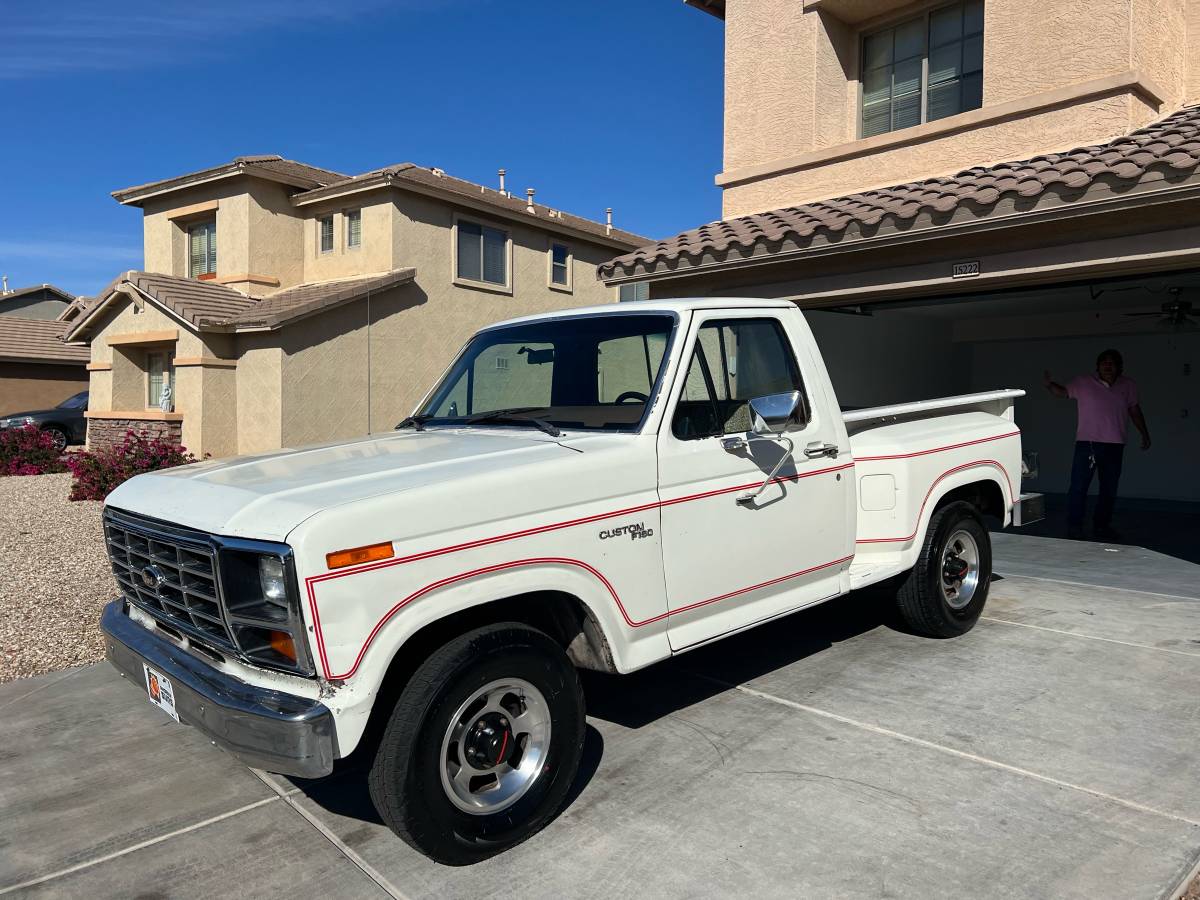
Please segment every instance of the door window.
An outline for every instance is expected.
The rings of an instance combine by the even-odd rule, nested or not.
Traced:
[[[749,399],[796,390],[805,391],[792,351],[778,322],[770,319],[708,321],[700,328],[672,425],[673,434],[682,441],[724,434],[743,433],[750,430]]]

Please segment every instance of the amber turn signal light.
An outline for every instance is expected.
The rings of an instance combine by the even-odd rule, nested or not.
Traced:
[[[288,633],[280,631],[272,630],[269,634],[270,645],[272,649],[289,660],[294,664],[297,660],[297,656],[295,646],[292,638]]]
[[[329,553],[326,557],[328,569],[333,569],[392,558],[394,553],[391,541],[372,545]]]

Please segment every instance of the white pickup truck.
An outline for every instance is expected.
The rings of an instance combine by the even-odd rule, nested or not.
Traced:
[[[584,701],[575,669],[626,673],[861,587],[902,575],[896,602],[910,628],[947,638],[972,629],[987,598],[992,558],[984,513],[1010,525],[1020,508],[1021,437],[1013,419],[1015,389],[842,413],[804,315],[790,302],[702,298],[582,309],[500,323],[476,334],[417,410],[393,432],[324,445],[203,463],[133,478],[110,495],[103,519],[119,595],[102,615],[109,659],[158,705],[252,766],[304,777],[323,777],[354,750],[370,764],[370,790],[381,817],[408,843],[445,864],[467,864],[523,840],[556,815],[576,774],[584,737]]]

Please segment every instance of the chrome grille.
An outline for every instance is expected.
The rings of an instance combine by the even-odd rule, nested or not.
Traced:
[[[237,654],[237,650],[222,612],[219,596],[215,546],[202,534],[109,510],[104,515],[104,528],[113,574],[126,600],[173,628],[216,648]]]

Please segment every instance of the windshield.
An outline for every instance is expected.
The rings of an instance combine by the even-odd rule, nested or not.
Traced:
[[[639,427],[663,364],[675,318],[660,314],[610,314],[572,319],[549,319],[488,330],[475,336],[419,413],[419,418],[431,424],[509,425],[527,420],[569,429],[628,431]]]
[[[86,391],[77,394],[65,400],[56,407],[60,409],[86,409],[88,402],[88,392]]]

